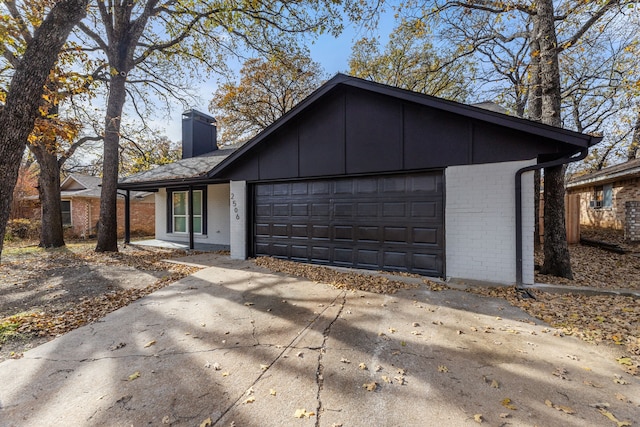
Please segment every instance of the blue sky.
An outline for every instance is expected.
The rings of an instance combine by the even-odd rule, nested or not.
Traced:
[[[345,21],[345,28],[341,35],[337,38],[327,34],[321,36],[313,43],[308,45],[313,60],[320,63],[328,75],[332,76],[339,72],[348,72],[348,60],[351,53],[351,48],[354,42],[365,35],[370,36],[364,29]],[[165,133],[171,141],[181,141],[181,113],[182,107],[177,103],[172,109],[172,117],[153,121],[158,128],[164,128]],[[200,88],[201,100],[191,108],[208,113],[208,104],[216,87],[214,78],[201,83]],[[393,30],[394,24],[393,13],[386,12],[382,15],[377,30],[374,34],[378,36],[383,44],[386,43],[389,33]]]

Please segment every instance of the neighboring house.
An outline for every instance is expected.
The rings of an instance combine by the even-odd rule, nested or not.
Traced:
[[[411,272],[431,276],[511,283],[532,283],[534,279],[533,244],[533,170],[550,161],[568,162],[570,157],[586,151],[601,139],[474,107],[338,74],[266,129],[238,149],[217,150],[122,179],[118,187],[130,191],[156,191],[156,238],[170,241],[229,245],[233,259],[266,255],[292,260],[348,267]],[[183,152],[198,152],[192,147],[215,145],[193,129],[215,138],[215,120],[189,110],[183,118]]]
[[[626,207],[627,202],[640,202],[640,159],[634,159],[624,163],[605,168],[595,172],[570,179],[567,185],[567,194],[578,194],[580,198],[580,224],[604,228],[625,229],[625,216],[630,213]]]
[[[72,236],[85,238],[97,234],[96,228],[99,218],[101,187],[101,178],[77,173],[72,173],[61,184],[62,215],[63,225]],[[136,192],[131,195],[130,229],[133,233],[147,236],[155,233],[155,202],[153,193],[147,192]],[[124,197],[118,197],[117,205],[118,223],[118,235],[124,235]]]

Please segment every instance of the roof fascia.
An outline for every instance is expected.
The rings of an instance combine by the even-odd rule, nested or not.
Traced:
[[[591,185],[604,183],[613,182],[622,178],[625,179],[629,179],[634,178],[640,176],[640,167],[636,167],[634,168],[609,174],[600,175],[600,176],[592,178],[581,179],[567,184],[567,188],[577,188]]]

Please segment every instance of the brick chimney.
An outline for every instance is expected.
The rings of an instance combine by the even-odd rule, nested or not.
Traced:
[[[201,112],[192,109],[185,111],[182,115],[182,159],[200,156],[217,150],[216,122],[215,118]]]

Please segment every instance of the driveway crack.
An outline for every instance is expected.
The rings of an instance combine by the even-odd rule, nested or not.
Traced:
[[[324,369],[323,358],[326,351],[326,344],[331,332],[332,327],[336,321],[340,318],[346,304],[346,292],[341,293],[342,300],[337,313],[335,316],[323,331],[323,340],[318,353],[318,362],[316,372],[316,377],[317,391],[316,398],[317,402],[315,427],[320,427],[321,418],[323,409],[322,398],[322,391],[324,387]]]
[[[295,343],[300,340],[306,331],[311,328],[326,311],[330,307],[334,306],[338,300],[342,299],[338,312],[323,332],[324,337],[320,352],[318,369],[320,368],[326,341],[332,326],[340,316],[346,303],[346,291],[341,291],[326,308],[316,315],[314,319],[305,326],[282,350],[273,360],[256,378],[248,388],[255,386],[277,361],[281,359],[286,352],[293,348],[296,349]],[[227,406],[211,424],[212,427],[218,425],[227,413],[242,400],[246,393],[246,391],[241,394]],[[317,411],[316,426],[319,426],[319,414]],[[318,370],[316,372],[316,381],[320,380]],[[320,387],[318,390],[317,397],[320,397]],[[318,408],[322,407],[319,402]]]

